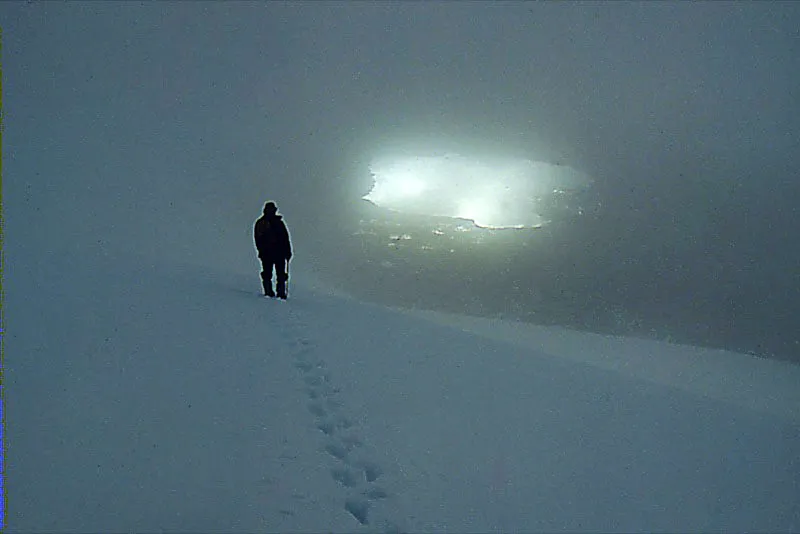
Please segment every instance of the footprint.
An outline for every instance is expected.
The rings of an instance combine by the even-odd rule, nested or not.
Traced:
[[[335,458],[341,461],[346,462],[348,454],[348,451],[343,447],[337,443],[331,442],[325,445],[325,451]]]
[[[323,405],[316,401],[309,404],[308,408],[310,412],[314,415],[318,417],[324,417],[327,413]]]
[[[314,365],[307,361],[300,360],[295,363],[294,366],[303,372],[306,373],[310,371],[314,368]]]
[[[318,386],[322,385],[323,381],[322,377],[318,375],[306,375],[304,378],[304,382],[309,386]]]
[[[345,510],[352,514],[359,523],[366,526],[368,523],[369,502],[365,500],[351,498],[346,500],[345,505]]]
[[[334,417],[317,423],[317,428],[326,434],[332,436],[340,430],[346,430],[352,427],[352,423],[347,418],[339,417]],[[355,447],[361,445],[360,439],[354,436],[347,436],[342,439],[344,446],[351,450]],[[312,399],[318,399],[316,391],[308,393]]]
[[[360,466],[363,470],[367,482],[373,482],[377,480],[382,474],[382,470],[379,465],[378,465],[373,462],[363,461]]]
[[[335,434],[336,428],[335,424],[329,421],[322,421],[317,423],[317,428],[325,434],[329,436],[333,436]]]
[[[331,470],[331,474],[334,479],[345,487],[351,488],[356,486],[357,482],[357,476],[352,470],[345,468],[338,467]]]
[[[296,355],[300,355],[307,354],[314,351],[314,346],[309,343],[305,344],[301,343],[296,345],[292,348],[292,352]]]
[[[341,439],[343,447],[349,452],[356,448],[361,446],[362,444],[361,440],[357,437],[352,435],[344,436]]]
[[[333,398],[328,398],[327,403],[328,409],[331,411],[336,411],[341,408],[342,408],[342,403],[339,401]]]
[[[303,330],[292,329],[294,343],[293,352],[293,366],[299,371],[305,387],[305,392],[309,399],[308,410],[315,418],[315,427],[325,435],[323,450],[333,458],[340,462],[330,469],[330,476],[350,495],[345,499],[344,508],[362,525],[369,525],[370,506],[376,501],[389,498],[388,491],[374,484],[383,474],[383,470],[377,463],[357,458],[365,452],[363,442],[359,436],[355,421],[343,415],[346,410],[338,395],[342,390],[333,385],[326,364],[319,354],[314,354],[319,347],[307,339],[301,337]],[[396,525],[387,523],[387,531],[401,531]]]
[[[329,377],[327,373],[322,373],[320,374],[306,374],[304,377],[304,382],[309,386],[320,386],[329,381]]]
[[[336,421],[336,427],[345,430],[350,429],[353,425],[352,421],[349,418],[345,417],[339,417]]]
[[[384,499],[388,497],[388,493],[384,489],[377,487],[373,487],[368,489],[363,492],[363,495],[367,498],[371,500],[377,500]]]

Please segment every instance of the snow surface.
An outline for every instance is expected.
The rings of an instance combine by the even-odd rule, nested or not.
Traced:
[[[47,254],[17,249],[7,259],[6,338],[8,532],[136,532],[597,531],[799,531],[800,525],[800,371],[796,366],[735,354],[489,320],[394,310],[331,294],[294,275],[288,303],[258,297],[258,273],[169,264],[143,256],[110,253],[99,245]]]

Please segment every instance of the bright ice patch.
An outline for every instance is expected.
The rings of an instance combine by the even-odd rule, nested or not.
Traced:
[[[377,159],[369,165],[374,181],[372,190],[363,198],[381,207],[412,214],[453,217],[472,220],[478,226],[495,228],[524,227],[538,227],[547,221],[543,210],[556,197],[589,187],[591,180],[587,175],[569,167],[524,159],[508,159],[482,160],[455,155]]]

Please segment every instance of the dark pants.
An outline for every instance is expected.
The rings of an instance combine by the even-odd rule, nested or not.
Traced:
[[[270,258],[260,257],[262,268],[261,277],[266,294],[273,294],[272,286],[273,268],[274,270],[277,283],[276,288],[278,296],[286,296],[286,283],[288,279],[288,275],[286,271],[286,260],[283,258]]]

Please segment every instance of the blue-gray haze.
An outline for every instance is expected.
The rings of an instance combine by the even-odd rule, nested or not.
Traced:
[[[729,348],[800,361],[800,248],[797,244],[800,95],[800,4],[793,2],[307,2],[95,2],[79,3],[19,2],[0,5],[2,32],[6,266],[11,271],[26,251],[57,261],[64,247],[125,248],[151,258],[201,262],[216,270],[254,260],[250,227],[264,200],[276,200],[292,230],[297,250],[295,262],[315,267],[321,276],[363,298],[399,304],[496,315]],[[394,143],[416,144],[422,151],[439,142],[466,150],[503,150],[536,160],[567,163],[595,178],[596,209],[525,236],[449,261],[446,255],[369,256],[353,235],[366,208],[358,199],[369,190],[368,158]]]

